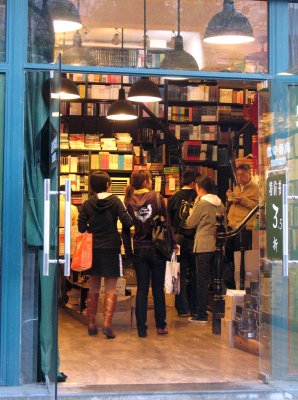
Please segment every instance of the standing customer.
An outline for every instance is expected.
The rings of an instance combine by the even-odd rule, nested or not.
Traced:
[[[198,304],[198,312],[197,316],[189,318],[189,322],[208,323],[207,309],[208,301],[208,291],[210,276],[210,272],[213,267],[214,258],[216,247],[216,213],[225,213],[225,208],[218,196],[214,194],[214,184],[208,176],[203,176],[196,179],[196,184],[197,198],[191,213],[186,222],[188,228],[196,228],[196,232],[194,242],[194,251],[196,259],[197,298]]]
[[[198,175],[197,171],[191,170],[186,170],[181,177],[182,188],[169,198],[168,205],[168,213],[176,238],[177,243],[180,245],[180,255],[179,259],[180,265],[180,293],[175,296],[175,307],[179,316],[184,317],[189,316],[189,313],[193,314],[197,314],[196,297],[195,257],[193,252],[195,229],[187,229],[183,227],[183,223],[188,216],[190,208],[192,208],[197,195],[195,188],[195,180]],[[190,292],[189,301],[187,294],[187,274],[191,280],[190,285],[191,289]]]
[[[136,316],[138,333],[139,337],[147,337],[147,310],[149,286],[151,280],[154,305],[154,313],[156,326],[158,335],[164,335],[168,333],[166,325],[166,309],[164,289],[166,258],[156,250],[152,241],[152,222],[154,217],[159,214],[157,200],[157,196],[160,196],[161,213],[166,218],[166,222],[169,230],[172,234],[171,226],[167,218],[166,206],[162,197],[159,193],[152,191],[152,182],[148,171],[140,170],[132,173],[131,178],[131,185],[128,187],[124,202],[135,226],[135,231],[133,237],[134,259],[134,266],[136,271],[137,283],[136,308]],[[130,235],[126,232],[125,248],[128,249],[130,245]],[[173,248],[177,246],[173,237]]]
[[[129,229],[133,224],[131,219],[120,199],[116,196],[109,192],[111,183],[110,176],[105,172],[98,171],[91,174],[90,179],[90,185],[93,195],[87,200],[83,204],[80,211],[78,221],[78,228],[81,233],[87,231],[93,234],[93,255],[92,268],[87,272],[90,276],[90,286],[87,301],[88,335],[96,335],[98,331],[95,320],[96,316],[101,282],[101,277],[104,277],[105,291],[103,315],[103,333],[108,338],[116,338],[111,326],[117,298],[116,291],[117,278],[122,274],[122,266],[120,250],[121,244],[121,240],[120,235],[117,229],[117,221],[119,217],[124,229]]]
[[[249,165],[245,164],[239,164],[236,169],[236,175],[238,183],[232,192],[229,188],[226,194],[230,205],[227,217],[228,221],[228,230],[235,229],[258,203],[259,199],[259,186],[251,180],[251,169]],[[252,231],[254,227],[255,216],[247,222],[245,227],[239,234],[228,239],[226,243],[226,256],[229,263],[230,274],[231,278],[225,282],[228,288],[236,288],[234,274],[235,269],[234,262],[234,252],[240,250],[242,246],[247,250],[251,249],[252,245]]]

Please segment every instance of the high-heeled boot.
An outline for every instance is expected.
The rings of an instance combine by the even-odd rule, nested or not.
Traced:
[[[103,333],[108,339],[115,338],[116,336],[112,329],[112,320],[116,305],[117,298],[117,294],[106,294],[104,300],[104,307],[103,314],[104,320],[103,329]]]
[[[98,329],[96,325],[96,316],[98,305],[99,293],[88,293],[87,300],[87,310],[88,330],[88,334],[91,335],[95,335],[98,333]]]

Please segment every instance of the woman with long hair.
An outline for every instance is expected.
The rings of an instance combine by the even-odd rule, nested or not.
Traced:
[[[95,320],[97,311],[100,287],[101,283],[101,277],[104,277],[105,292],[103,314],[103,334],[108,338],[115,338],[115,334],[112,329],[112,320],[117,301],[116,289],[117,279],[122,273],[122,266],[120,250],[121,244],[121,239],[117,227],[117,220],[120,219],[123,229],[128,229],[134,224],[122,202],[117,196],[110,193],[111,180],[109,175],[106,172],[98,171],[92,173],[90,177],[90,185],[93,193],[91,197],[83,203],[79,214],[78,223],[78,228],[81,233],[87,231],[93,234],[93,256],[92,267],[88,272],[90,285],[87,300],[87,308],[88,330],[89,335],[96,335],[98,331]]]
[[[167,215],[166,205],[162,196],[152,190],[152,182],[149,172],[144,170],[136,171],[131,174],[131,185],[127,187],[126,195],[124,202],[133,221],[134,225],[133,245],[134,253],[133,259],[136,272],[137,282],[136,309],[136,317],[138,333],[139,337],[147,337],[147,312],[149,285],[151,280],[153,298],[154,302],[154,313],[156,326],[158,335],[164,335],[168,333],[166,321],[166,309],[164,289],[166,258],[156,250],[152,241],[152,226],[153,218],[159,214],[157,195],[160,197],[160,208],[161,214],[165,217],[168,230],[171,232],[173,250],[177,249],[173,234]],[[130,243],[130,235],[125,231],[123,236],[127,235],[125,248],[127,253],[132,252],[128,250]]]

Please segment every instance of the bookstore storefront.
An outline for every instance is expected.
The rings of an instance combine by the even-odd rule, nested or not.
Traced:
[[[57,316],[61,298],[61,275],[69,276],[68,253],[63,257],[59,248],[59,202],[56,195],[61,185],[71,181],[72,201],[78,208],[89,195],[88,178],[91,170],[104,169],[110,173],[116,194],[121,197],[132,170],[147,165],[154,177],[154,189],[168,199],[179,187],[179,173],[190,166],[213,179],[223,203],[227,189],[233,185],[233,175],[230,169],[231,157],[249,160],[260,189],[258,226],[255,233],[255,269],[247,274],[247,286],[252,278],[256,283],[254,295],[255,307],[250,301],[249,326],[243,327],[241,341],[253,339],[258,360],[254,378],[264,382],[297,380],[298,363],[297,354],[297,267],[296,209],[298,182],[296,174],[296,144],[298,109],[297,63],[298,59],[298,3],[274,0],[221,0],[213,1],[105,0],[93,2],[82,0],[30,0],[21,2],[0,0],[1,21],[0,54],[0,152],[1,256],[0,341],[1,351],[0,386],[15,386],[45,381],[51,393],[56,393],[55,386],[61,375],[57,342],[61,313]],[[129,106],[136,119],[127,122],[110,120],[111,106],[121,95],[134,100]],[[148,82],[148,77],[160,99],[154,102],[133,99],[136,83]],[[83,322],[86,296],[84,285],[74,284],[71,290],[80,288],[80,304],[71,303],[72,313],[77,313]],[[65,84],[75,88],[76,99],[52,95]],[[133,299],[133,284],[123,290],[123,308]],[[232,337],[239,326],[231,319]],[[237,147],[230,153],[230,144],[237,139]]]

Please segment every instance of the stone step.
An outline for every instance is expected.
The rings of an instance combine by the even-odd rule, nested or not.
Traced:
[[[83,386],[79,387],[58,385],[58,399],[61,400],[251,400],[294,400],[297,393],[292,394],[285,390],[281,390],[275,387],[256,382],[234,383],[221,383],[191,384],[135,385],[111,385]],[[0,400],[10,400],[14,399],[23,400],[37,400],[54,399],[54,393],[42,385],[25,385],[18,387],[0,387]]]

